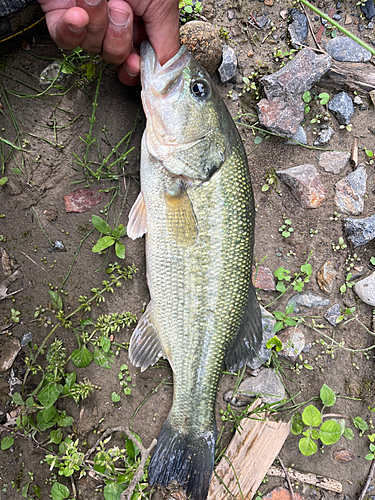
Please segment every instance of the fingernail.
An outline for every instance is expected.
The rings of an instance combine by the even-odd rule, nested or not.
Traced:
[[[85,28],[85,26],[81,27],[78,27],[71,24],[68,25],[68,26],[70,30],[71,31],[75,34],[79,34],[83,32]]]
[[[140,72],[135,69],[130,67],[127,67],[126,70],[129,76],[132,77],[138,77]]]
[[[118,9],[110,8],[108,12],[108,15],[111,22],[116,26],[121,27],[125,27],[128,25],[129,19],[129,13]]]
[[[102,0],[85,0],[85,3],[90,6],[94,6],[98,5],[101,1]]]

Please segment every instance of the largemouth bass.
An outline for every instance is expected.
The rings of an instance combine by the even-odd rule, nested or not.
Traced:
[[[207,72],[197,63],[184,46],[171,60],[161,67],[151,45],[145,41],[141,47],[142,102],[148,122],[142,140],[141,163],[141,191],[129,215],[128,234],[132,239],[146,234],[147,278],[151,299],[131,338],[129,352],[131,363],[143,370],[156,363],[160,356],[168,359],[173,371],[174,392],[172,409],[159,435],[149,468],[150,483],[165,486],[175,480],[193,500],[205,500],[214,464],[216,429],[214,409],[219,377],[224,359],[228,370],[236,371],[257,353],[261,336],[261,317],[252,282],[252,260],[254,225],[254,201],[247,162],[241,139],[226,106],[215,89]]]

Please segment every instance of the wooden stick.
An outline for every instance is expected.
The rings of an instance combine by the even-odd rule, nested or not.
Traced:
[[[331,67],[323,76],[319,81],[319,86],[331,88],[335,90],[339,88],[344,90],[357,91],[369,94],[375,87],[375,68],[369,63],[334,62],[333,60]]]
[[[331,491],[338,493],[342,493],[342,485],[339,481],[321,476],[318,476],[311,473],[302,473],[293,469],[288,469],[289,477],[293,480],[312,485],[319,488]],[[271,466],[266,474],[269,476],[282,477],[286,477],[284,471],[280,468],[275,466]]]
[[[277,458],[282,468],[285,475],[285,477],[287,481],[289,489],[291,494],[292,500],[295,500],[295,497],[293,489],[291,483],[288,471],[286,469],[279,455],[278,456]]]
[[[358,500],[363,500],[369,487],[373,476],[374,476],[375,468],[375,460],[373,460],[370,469],[368,477],[365,485]]]

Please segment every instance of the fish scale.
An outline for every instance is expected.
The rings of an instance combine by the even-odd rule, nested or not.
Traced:
[[[129,353],[131,362],[143,370],[155,363],[160,355],[168,359],[173,371],[173,405],[161,431],[149,467],[150,484],[167,485],[176,480],[192,500],[202,500],[206,498],[213,468],[216,434],[215,403],[219,378],[224,359],[228,370],[236,371],[257,354],[261,337],[261,324],[259,308],[252,283],[252,255],[254,231],[254,202],[248,166],[241,139],[228,111],[204,69],[183,49],[161,68],[151,46],[143,43],[141,51],[142,98],[147,119],[141,154],[141,192],[129,216],[128,235],[134,238],[146,233],[147,278],[151,300],[130,341]]]

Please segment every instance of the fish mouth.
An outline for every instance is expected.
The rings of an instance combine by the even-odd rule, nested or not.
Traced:
[[[143,90],[146,94],[151,91],[156,95],[164,96],[170,92],[176,85],[181,78],[183,71],[191,59],[191,55],[183,44],[177,54],[161,66],[158,60],[154,49],[148,41],[143,41],[140,48],[141,60],[141,79]]]

